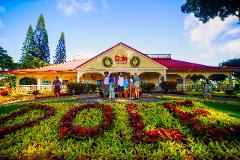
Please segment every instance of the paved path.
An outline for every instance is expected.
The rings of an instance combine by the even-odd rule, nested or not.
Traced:
[[[70,96],[54,97],[46,98],[42,98],[26,100],[19,100],[3,103],[2,105],[15,103],[22,102],[36,102],[48,100],[52,99],[53,100],[62,99],[66,99],[75,97],[78,98],[77,102],[84,103],[103,102],[133,102],[131,101],[140,102],[156,102],[160,101],[162,96],[175,96],[187,98],[196,98],[203,99],[203,97],[199,96],[184,95],[166,94],[161,93],[159,94],[144,94],[144,97],[137,100],[121,99],[115,99],[111,100],[107,99],[107,100],[101,98],[98,93],[94,93],[92,94],[85,94]],[[214,97],[211,99],[215,100],[234,101],[240,102],[240,98],[234,98],[218,97]]]

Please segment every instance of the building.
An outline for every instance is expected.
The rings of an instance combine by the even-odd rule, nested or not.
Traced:
[[[178,83],[178,89],[183,89],[184,91],[190,83],[190,76],[194,74],[203,76],[207,78],[213,74],[223,74],[229,77],[230,84],[232,84],[232,72],[237,68],[230,67],[210,66],[177,60],[171,58],[171,55],[167,54],[162,55],[158,54],[147,55],[123,43],[119,43],[114,46],[101,53],[90,59],[84,59],[74,60],[66,63],[48,66],[40,68],[32,69],[28,69],[8,71],[8,72],[16,75],[16,84],[17,88],[28,89],[39,89],[41,90],[46,89],[51,90],[51,85],[57,75],[64,83],[74,81],[85,83],[97,83],[98,80],[103,80],[104,71],[113,72],[117,75],[121,72],[126,75],[137,73],[139,75],[141,82],[151,82],[158,86],[163,81],[173,81]],[[24,77],[35,78],[37,81],[37,85],[20,85],[19,80]]]

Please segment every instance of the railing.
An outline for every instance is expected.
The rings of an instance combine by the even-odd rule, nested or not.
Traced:
[[[152,58],[162,58],[171,59],[171,54],[148,54],[146,55]]]
[[[35,90],[46,91],[52,91],[53,89],[53,85],[20,85],[19,84],[18,89],[24,92],[29,92],[30,90],[30,92]],[[66,92],[67,90],[67,89],[66,85],[62,85],[62,92]]]

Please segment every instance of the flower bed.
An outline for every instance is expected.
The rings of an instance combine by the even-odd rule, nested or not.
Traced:
[[[14,119],[19,116],[30,111],[30,110],[34,110],[39,109],[43,110],[46,113],[43,116],[35,120],[25,122],[21,124],[16,125],[7,127],[1,127],[0,130],[0,138],[4,137],[4,135],[15,132],[18,130],[25,128],[32,127],[39,124],[42,120],[49,118],[49,117],[54,115],[54,110],[50,107],[45,105],[37,104],[33,104],[28,107],[19,109],[20,110],[11,113],[10,115],[3,117],[0,118],[0,124],[2,124],[9,120]]]
[[[206,136],[209,132],[198,133],[193,127],[199,124],[202,126],[210,126],[214,128],[229,128],[232,126],[240,126],[240,119],[211,108],[202,101],[195,99],[185,101],[177,99],[171,100],[170,98],[163,101],[155,102],[141,102],[134,104],[119,103],[93,104],[80,104],[76,102],[76,99],[49,100],[39,101],[44,106],[50,106],[54,111],[54,115],[40,123],[33,123],[34,127],[30,126],[3,136],[0,140],[0,159],[162,159],[166,158],[171,159],[240,159],[239,144],[239,139],[234,134],[230,134],[222,139],[211,138],[210,136]],[[16,114],[19,110],[12,112],[13,108],[25,108],[26,103],[17,103],[0,106],[0,118],[3,123],[0,124],[1,128],[15,124],[21,125],[27,121],[34,121],[43,115],[47,111],[39,109],[35,109],[24,112],[24,114]],[[3,117],[14,116],[13,115],[17,116],[6,122]],[[227,108],[231,107],[232,102],[226,102],[222,105],[228,104]],[[214,100],[211,105],[217,105]],[[5,108],[11,108],[7,113]],[[205,138],[208,143],[204,142]],[[37,115],[34,113],[42,113]]]
[[[154,143],[158,141],[159,140],[170,140],[181,141],[185,141],[187,137],[178,130],[168,129],[158,128],[154,130],[148,131],[144,131],[145,124],[140,121],[144,118],[139,114],[138,113],[136,109],[135,110],[136,104],[128,104],[127,109],[128,112],[131,117],[130,120],[130,125],[134,128],[133,139],[134,141],[139,142]]]
[[[193,103],[190,101],[185,101],[176,103],[167,102],[163,103],[163,106],[169,109],[170,112],[174,113],[179,119],[183,124],[189,126],[196,134],[204,139],[204,141],[208,142],[212,140],[223,141],[226,139],[230,139],[235,140],[240,139],[240,126],[227,126],[222,128],[218,128],[214,126],[206,125],[202,125],[199,119],[196,117],[197,115],[206,116],[211,113],[207,111],[202,109],[198,109],[194,110],[191,112],[184,112],[179,109],[183,106],[188,106]]]
[[[113,122],[113,118],[114,116],[113,111],[111,107],[107,105],[100,104],[94,103],[96,104],[87,104],[79,107],[75,107],[73,108],[62,118],[61,123],[60,125],[61,129],[59,132],[59,136],[62,137],[68,137],[73,138],[79,140],[83,140],[91,138],[97,138],[101,133],[102,135],[103,130],[106,129],[110,128]],[[91,128],[86,128],[79,126],[74,126],[71,121],[76,115],[76,114],[82,110],[86,109],[90,109],[92,108],[101,108],[104,112],[102,118],[103,119],[101,125],[99,126],[95,126]]]

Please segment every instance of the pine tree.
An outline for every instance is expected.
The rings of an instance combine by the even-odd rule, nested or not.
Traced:
[[[15,69],[15,65],[13,61],[12,57],[10,57],[7,53],[6,49],[5,51],[0,45],[0,70],[11,69]]]
[[[43,15],[41,14],[38,21],[35,32],[34,31],[34,35],[35,45],[36,47],[39,51],[39,55],[38,53],[35,57],[41,60],[45,61],[49,63],[50,61],[50,53],[48,43],[48,36],[47,32],[45,28],[45,23]]]
[[[25,67],[23,68],[27,68],[28,66],[28,64],[26,64],[26,59],[33,56],[33,57],[37,57],[39,53],[40,52],[36,49],[35,44],[34,38],[34,34],[33,29],[31,24],[28,29],[27,34],[25,40],[23,44],[22,51],[22,55],[20,61],[20,63]]]
[[[58,64],[66,62],[66,54],[65,43],[64,36],[64,32],[62,32],[58,43],[57,47],[55,51],[54,62],[54,64]]]

